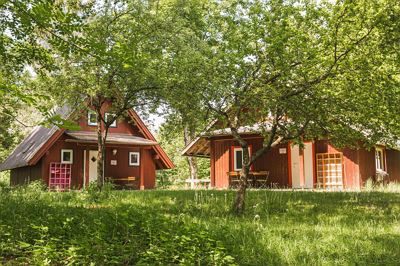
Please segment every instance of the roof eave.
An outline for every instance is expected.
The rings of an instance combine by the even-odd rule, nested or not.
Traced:
[[[136,121],[137,125],[139,129],[147,138],[156,142],[157,142],[154,136],[153,135],[136,112],[132,109],[128,110],[128,113],[134,121]],[[159,144],[154,146],[153,147],[155,151],[158,155],[159,155],[161,160],[165,166],[165,169],[171,169],[175,167],[174,163],[172,161],[166,153],[161,147]]]

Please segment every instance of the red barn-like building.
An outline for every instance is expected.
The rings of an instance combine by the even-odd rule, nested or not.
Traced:
[[[376,180],[377,174],[385,177],[385,182],[400,182],[400,151],[386,148],[385,146],[379,145],[369,151],[363,148],[356,149],[346,148],[340,149],[335,147],[327,140],[315,140],[304,143],[304,148],[288,143],[282,143],[257,159],[251,169],[250,175],[252,184],[257,185],[256,179],[260,178],[266,186],[271,187],[343,189],[359,189],[364,186],[366,181],[371,178]],[[229,129],[214,130],[209,134],[198,137],[184,149],[183,155],[210,158],[211,172],[211,186],[217,188],[227,188],[235,185],[242,163],[242,149],[230,134]],[[245,127],[240,130],[241,136],[248,142],[250,153],[262,148],[263,138],[253,130]]]
[[[77,122],[81,129],[74,131],[62,129],[55,126],[48,128],[40,126],[35,128],[0,166],[0,171],[11,170],[11,185],[23,184],[36,180],[42,180],[53,189],[81,189],[97,179],[97,130],[96,114],[92,111],[83,111],[81,116],[76,116],[76,112],[67,107],[63,107],[58,112],[63,118],[78,117]],[[124,118],[118,120],[110,127],[106,145],[105,166],[104,164],[105,177],[119,186],[134,189],[150,189],[155,187],[157,169],[169,169],[174,167],[173,163],[157,142],[154,137],[134,110],[129,110]],[[107,113],[108,107],[104,111],[106,115],[113,115]]]

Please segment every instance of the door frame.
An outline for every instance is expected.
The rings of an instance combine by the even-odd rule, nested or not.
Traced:
[[[100,151],[96,150],[90,149],[89,150],[87,158],[88,167],[87,178],[88,184],[90,184],[90,152],[96,152],[97,154],[96,158],[97,160],[98,152]],[[96,166],[96,173],[97,171],[97,164]]]

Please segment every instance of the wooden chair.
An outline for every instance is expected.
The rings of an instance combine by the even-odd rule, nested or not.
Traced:
[[[269,173],[269,171],[259,171],[257,172],[253,172],[255,186],[259,188],[267,188]]]
[[[229,180],[229,186],[234,188],[237,187],[240,181],[240,172],[236,171],[229,171],[231,172],[227,172],[227,173]]]

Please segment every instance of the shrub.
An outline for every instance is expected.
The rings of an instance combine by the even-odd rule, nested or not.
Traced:
[[[90,182],[89,186],[87,187],[88,199],[90,202],[97,203],[101,201],[102,200],[109,199],[112,194],[112,190],[113,192],[115,188],[115,186],[113,183],[109,182],[105,182],[102,188],[97,187],[97,182]]]

